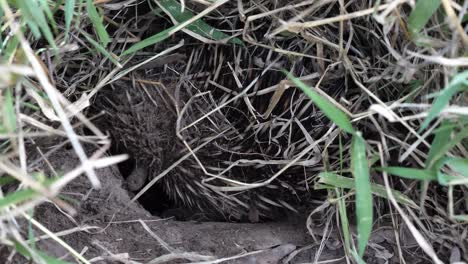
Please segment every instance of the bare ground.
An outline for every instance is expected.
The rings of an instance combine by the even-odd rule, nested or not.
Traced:
[[[62,239],[79,252],[83,252],[84,257],[97,263],[135,263],[133,261],[145,263],[160,256],[174,260],[160,263],[181,263],[236,256],[234,259],[223,263],[277,263],[280,257],[287,255],[294,257],[292,262],[312,260],[318,246],[307,232],[303,221],[294,221],[297,223],[267,223],[255,224],[187,221],[181,222],[170,219],[162,219],[149,213],[137,203],[129,204],[131,199],[128,192],[124,189],[123,179],[116,167],[110,167],[97,171],[103,187],[99,190],[92,190],[84,175],[64,189],[63,195],[73,200],[72,204],[77,208],[78,214],[72,217],[64,213],[51,203],[47,203],[38,207],[34,217],[55,233],[78,228],[79,230],[63,236]],[[79,162],[72,151],[56,152],[48,158],[54,168],[67,171],[75,167]],[[328,241],[320,259],[340,259],[343,255],[341,247],[336,247],[338,241],[333,238]],[[40,242],[39,247],[58,257],[66,256],[67,251],[49,238]],[[256,250],[267,250],[263,253],[248,255]],[[21,263],[19,259],[13,258],[12,263]],[[66,259],[73,262],[73,258],[69,255]],[[280,245],[284,246],[272,250],[271,249]],[[242,254],[248,256],[239,259]],[[296,246],[296,251],[289,254]]]

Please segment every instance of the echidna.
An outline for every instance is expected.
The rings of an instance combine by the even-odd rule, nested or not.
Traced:
[[[254,54],[250,51],[238,52],[227,47],[203,46],[198,49],[190,47],[186,49],[188,62],[165,65],[172,70],[145,69],[145,81],[135,76],[132,83],[121,81],[112,85],[112,89],[105,89],[98,98],[99,104],[107,113],[103,123],[114,139],[114,144],[118,144],[135,159],[136,168],[127,180],[132,191],[139,189],[147,180],[144,176],[153,178],[182,158],[187,157],[157,182],[167,196],[175,203],[193,210],[234,220],[263,218],[267,219],[276,218],[286,212],[295,211],[314,195],[308,190],[318,170],[316,166],[321,159],[320,146],[309,147],[330,128],[330,124],[299,90],[287,89],[271,110],[269,105],[276,95],[264,92],[285,79],[278,69],[269,68],[272,63],[267,63],[271,55],[269,49],[255,49]],[[344,84],[341,78],[323,79],[322,88],[334,97],[338,97]],[[240,93],[240,82],[246,88],[251,83],[255,84],[248,94],[222,107],[217,108]],[[308,59],[292,62],[301,72],[313,63]],[[233,75],[230,61],[239,61],[238,68],[247,70]],[[267,181],[280,170],[282,174],[271,181]],[[317,74],[311,74],[308,80],[319,79]],[[284,170],[295,158],[299,156],[294,165]],[[154,85],[159,78],[165,85]],[[283,66],[290,62],[281,60]]]
[[[287,200],[298,201],[289,183],[270,184],[259,189],[231,192],[224,192],[211,186],[235,186],[230,183],[212,176],[220,173],[242,157],[249,157],[248,148],[253,147],[243,145],[244,138],[236,131],[235,127],[221,111],[215,111],[194,125],[189,125],[217,106],[207,92],[204,96],[194,96],[185,91],[174,92],[174,87],[159,87],[138,85],[132,86],[122,83],[114,86],[112,90],[102,93],[99,100],[106,113],[104,121],[115,142],[125,149],[135,160],[136,168],[127,180],[129,189],[136,191],[142,187],[147,175],[152,178],[189,152],[183,141],[190,145],[192,150],[203,144],[205,145],[196,152],[196,157],[189,156],[158,182],[163,188],[166,195],[177,204],[202,212],[233,220],[239,220],[248,218],[253,222],[256,217],[265,218],[275,218],[278,214],[279,208],[294,210]],[[269,178],[265,171],[239,164],[221,176],[231,180],[254,183]],[[182,139],[176,136],[176,127],[180,129],[186,126],[190,127],[179,132]],[[212,175],[206,175],[205,169]],[[296,177],[295,182],[301,180]]]

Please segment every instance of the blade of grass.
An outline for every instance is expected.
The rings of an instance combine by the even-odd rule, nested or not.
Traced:
[[[464,186],[468,185],[468,177],[464,177],[456,176],[445,174],[441,172],[438,172],[438,176],[439,184],[445,186],[449,186],[449,187],[457,185],[464,185]]]
[[[169,15],[173,21],[178,24],[182,23],[194,17],[194,14],[185,8],[182,13],[182,7],[178,1],[172,0],[160,0],[156,2],[168,16]],[[204,37],[213,40],[221,40],[228,39],[230,36],[219,30],[211,26],[205,22],[201,19],[199,19],[188,25],[187,25],[186,29]],[[244,43],[238,38],[231,38],[228,42],[235,44],[244,45]]]
[[[16,116],[14,108],[13,99],[10,89],[6,89],[3,108],[3,124],[9,133],[12,133],[16,131]]]
[[[156,34],[137,43],[133,45],[122,53],[121,56],[127,55],[133,53],[146,47],[149,46],[153,45],[166,39],[170,36],[170,31],[171,31],[177,26],[173,26]]]
[[[366,152],[365,140],[358,134],[355,134],[352,139],[351,152],[351,165],[352,173],[355,179],[356,191],[356,209],[357,219],[358,241],[358,248],[359,254],[362,258],[372,230],[373,218],[373,205],[370,180],[369,170]]]
[[[77,0],[77,8],[78,6],[77,14],[82,14],[83,7],[85,6],[84,3],[85,0]],[[78,28],[79,28],[81,21],[81,19],[76,19],[75,22],[76,20],[75,27]]]
[[[6,62],[10,61],[15,54],[17,50],[19,42],[18,38],[16,36],[12,36],[7,43],[5,49],[3,50],[4,58],[5,62]]]
[[[40,39],[41,37],[41,33],[39,28],[29,16],[27,13],[28,12],[24,12],[23,18],[26,20],[26,23],[31,31],[33,35],[36,39]]]
[[[352,251],[351,252],[351,253],[355,260],[358,264],[366,264],[366,263],[362,258],[362,256],[361,256],[357,253],[355,248],[354,247]]]
[[[341,195],[342,196],[343,192],[341,188],[335,188],[335,192],[338,198],[338,211],[340,219],[341,226],[344,243],[345,250],[349,253],[351,250],[351,237],[352,237],[350,232],[349,225],[348,216],[347,216],[345,199],[340,199]]]
[[[335,192],[338,199],[338,210],[342,232],[341,232],[343,237],[345,250],[346,254],[350,254],[352,245],[351,244],[352,238],[351,240],[352,235],[349,228],[349,223],[346,208],[346,203],[345,199],[341,198],[343,195],[343,188],[335,188]],[[340,170],[340,174],[342,174],[343,168],[343,160],[344,162],[343,156],[344,148],[342,142],[342,137],[341,132],[338,136],[339,142],[339,150]]]
[[[66,0],[64,9],[65,19],[65,40],[69,39],[68,38],[68,34],[70,30],[71,23],[73,18],[74,9],[75,5],[75,0]]]
[[[453,218],[454,219],[460,222],[468,222],[468,215],[454,215]]]
[[[103,46],[108,46],[106,45],[110,42],[110,38],[102,22],[103,21],[96,8],[92,0],[86,0],[86,8],[88,13],[88,17],[89,17],[98,35],[100,42]]]
[[[432,181],[437,180],[437,176],[435,172],[432,170],[418,169],[414,168],[400,167],[385,167],[383,168],[376,168],[377,171],[384,171],[390,174],[404,178],[408,179]]]
[[[446,157],[439,160],[435,165],[437,169],[437,176],[439,183],[444,186],[453,185],[468,184],[468,159],[458,158]],[[445,165],[449,166],[457,175],[452,175],[443,173],[442,169]]]
[[[30,199],[38,195],[39,194],[35,191],[30,189],[22,189],[24,190],[19,190],[12,193],[0,199],[0,208],[1,208],[14,204],[18,204],[25,201]]]
[[[93,39],[92,38],[92,37],[85,32],[84,31],[80,31],[81,34],[84,35],[87,40],[102,54],[106,57],[117,66],[117,67],[122,68],[122,66],[118,60],[110,53],[99,43]]]
[[[412,38],[416,37],[418,34],[424,27],[430,19],[440,6],[440,0],[418,0],[410,15],[408,19],[408,27]]]
[[[52,9],[52,13],[54,14],[60,10],[60,9],[63,5],[63,2],[66,0],[60,0],[58,1],[54,1],[56,2],[52,5],[54,5]]]
[[[355,181],[351,178],[345,177],[334,173],[324,172],[319,174],[319,180],[318,184],[313,186],[320,189],[325,188],[335,188],[354,189],[356,188]],[[417,205],[409,197],[402,193],[396,190],[391,190],[391,191],[395,198],[398,202],[409,206],[413,208],[417,208]],[[388,199],[387,193],[385,187],[379,184],[371,183],[371,190],[372,194],[382,198]]]
[[[194,23],[199,20],[197,20],[190,22],[189,20],[193,18],[193,16],[187,18],[190,18],[184,21],[180,21],[181,23],[175,25],[150,37],[140,42],[135,44],[121,54],[122,55],[127,55],[135,52],[146,47],[154,44],[160,42],[169,37],[179,30],[180,30],[183,23],[189,23],[184,27],[189,27],[190,23]],[[204,14],[199,14],[200,16]]]
[[[450,122],[446,120],[445,119],[442,123],[434,132],[435,135],[430,148],[425,164],[427,169],[431,169],[430,164],[433,164],[434,158],[448,142],[450,140],[450,136],[453,131],[455,127],[455,125]]]
[[[16,179],[10,176],[4,175],[0,177],[0,187],[5,185],[8,184],[13,183],[17,181]]]
[[[450,100],[455,94],[459,92],[468,90],[468,71],[463,71],[465,72],[460,73],[453,77],[453,78],[447,87],[441,91],[434,101],[428,115],[421,126],[419,132],[425,129],[434,118],[441,112],[444,107],[446,107]]]
[[[468,159],[460,158],[449,158],[449,160],[445,163],[450,167],[456,172],[465,177],[468,177]]]
[[[301,89],[327,117],[339,127],[343,130],[351,134],[355,134],[355,131],[351,124],[351,123],[346,114],[336,107],[331,102],[314,91],[299,79],[294,76],[290,73],[283,70],[283,73],[286,74],[289,79],[293,81],[295,85]]]
[[[457,181],[459,181],[461,177],[457,177],[452,175],[446,174],[440,171],[438,171],[437,174],[438,179],[438,183],[443,186],[457,185]],[[463,181],[464,184],[467,184],[467,180]]]
[[[40,0],[39,3],[41,4],[43,11],[44,9],[45,14],[47,17],[50,23],[49,24],[51,25],[54,32],[55,33],[57,33],[57,25],[55,21],[54,17],[49,5],[48,6],[47,0]]]
[[[464,127],[460,132],[456,133],[453,137],[436,152],[435,151],[434,156],[428,166],[431,168],[438,161],[442,158],[455,146],[459,143],[465,138],[468,137],[468,127]]]
[[[39,28],[45,38],[52,47],[56,49],[57,47],[55,43],[54,38],[46,19],[44,14],[44,10],[41,7],[37,1],[15,1],[18,5],[26,19],[26,20],[32,31],[37,31],[37,28]],[[35,32],[36,38],[38,37],[38,32]],[[39,35],[40,38],[40,32]]]

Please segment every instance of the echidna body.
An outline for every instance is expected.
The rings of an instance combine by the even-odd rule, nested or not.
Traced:
[[[196,124],[180,132],[182,139],[176,136],[176,126],[183,127],[193,123],[210,110],[210,99],[201,97],[197,99],[185,94],[174,97],[174,91],[164,90],[168,88],[131,87],[124,84],[110,92],[100,96],[104,98],[100,103],[107,113],[105,120],[107,128],[116,143],[125,149],[135,161],[136,167],[128,179],[130,190],[135,191],[142,187],[147,175],[153,178],[189,152],[183,141],[189,144],[192,150],[203,144],[204,146],[195,152],[196,158],[191,154],[186,158],[159,181],[167,196],[175,203],[194,210],[232,220],[239,220],[249,218],[256,214],[261,218],[275,218],[280,208],[294,210],[283,198],[287,196],[296,200],[294,193],[283,186],[271,184],[258,189],[233,192],[224,192],[212,186],[235,186],[230,183],[206,174],[205,169],[212,174],[218,174],[222,167],[227,167],[238,153],[243,151],[242,139],[222,113],[217,111]],[[255,169],[239,167],[222,176],[236,181],[245,182],[261,182],[269,175],[260,175]],[[180,100],[178,112],[176,111],[175,100]]]

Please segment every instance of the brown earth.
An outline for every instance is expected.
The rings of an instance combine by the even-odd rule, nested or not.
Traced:
[[[164,256],[159,263],[184,263],[233,257],[233,259],[221,263],[277,263],[280,258],[289,254],[293,260],[288,263],[311,262],[320,243],[315,243],[305,228],[305,221],[300,221],[277,223],[262,223],[256,224],[188,221],[182,222],[157,217],[150,214],[137,203],[129,204],[131,198],[128,191],[124,189],[123,179],[117,167],[110,167],[96,171],[103,187],[99,190],[93,190],[86,177],[82,176],[73,182],[63,191],[63,195],[74,201],[73,205],[77,208],[78,214],[72,217],[64,213],[51,203],[45,203],[36,209],[35,218],[52,231],[59,232],[76,228],[81,230],[62,236],[62,239],[78,252],[83,252],[84,257],[96,263],[146,263],[158,257]],[[54,153],[49,160],[57,171],[68,171],[76,166],[79,162],[72,151]],[[337,263],[345,263],[339,240],[332,238],[327,242],[324,250],[319,260],[338,259]],[[52,240],[39,241],[39,247],[57,257],[62,257],[68,255],[65,259],[72,262],[76,262],[65,249]],[[248,255],[257,250],[263,250],[262,253]],[[19,259],[15,259],[10,263],[23,263]],[[241,254],[247,256],[240,258]]]

